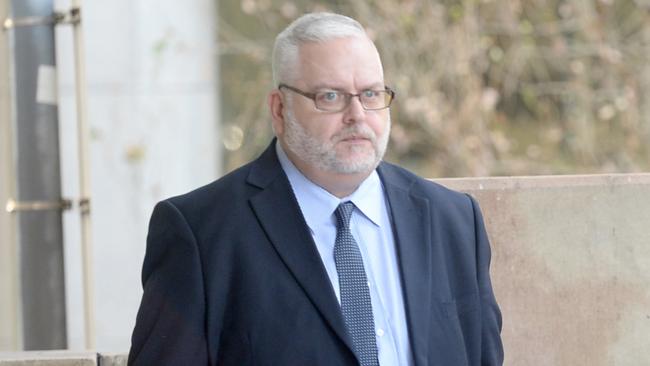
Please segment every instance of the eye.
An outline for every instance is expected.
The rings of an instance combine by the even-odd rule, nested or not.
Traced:
[[[326,91],[317,94],[317,99],[321,102],[331,103],[336,102],[340,99],[340,95],[338,92],[332,91]]]
[[[379,92],[371,90],[365,90],[363,93],[363,97],[366,98],[375,98],[379,96]]]
[[[337,99],[338,97],[338,93],[334,92],[327,92],[324,94],[324,98],[329,101],[333,101]]]

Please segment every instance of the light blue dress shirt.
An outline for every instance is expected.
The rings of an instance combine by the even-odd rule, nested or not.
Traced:
[[[340,295],[338,279],[333,252],[336,234],[336,221],[334,212],[341,202],[352,201],[355,205],[350,224],[352,234],[358,243],[369,282],[380,365],[393,366],[408,366],[413,364],[411,352],[395,245],[386,199],[381,181],[376,171],[363,181],[356,191],[347,197],[340,199],[308,179],[297,169],[277,142],[276,151],[282,167],[287,176],[333,287],[340,304]]]

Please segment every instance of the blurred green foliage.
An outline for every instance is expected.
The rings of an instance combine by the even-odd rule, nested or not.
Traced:
[[[220,54],[223,136],[226,169],[230,170],[254,158],[268,143],[272,135],[265,98],[271,86],[270,56],[275,35],[296,17],[305,12],[328,10],[352,16],[363,24],[379,48],[384,63],[386,82],[398,92],[397,99],[391,109],[393,124],[387,159],[429,177],[635,172],[650,170],[650,0],[467,0],[419,1],[415,0],[333,1],[244,0],[219,2],[219,46]]]

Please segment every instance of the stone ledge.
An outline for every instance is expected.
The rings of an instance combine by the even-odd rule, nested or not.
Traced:
[[[96,352],[81,352],[57,350],[55,351],[36,351],[14,352],[0,352],[0,366],[96,366],[98,357]]]
[[[100,354],[93,352],[83,352],[59,350],[53,351],[36,351],[14,352],[0,352],[0,366],[125,366],[127,362],[127,354],[123,353],[106,353]]]
[[[102,353],[98,355],[99,366],[127,366],[128,353]]]
[[[461,178],[436,178],[431,180],[453,189],[469,192],[476,191],[532,190],[537,189],[563,189],[575,187],[604,187],[634,185],[650,185],[650,173],[636,173],[634,174],[604,174],[580,175],[525,176]]]

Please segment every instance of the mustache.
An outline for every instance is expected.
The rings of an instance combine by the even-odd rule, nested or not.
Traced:
[[[340,131],[336,133],[333,137],[334,142],[340,142],[340,141],[354,137],[359,138],[364,138],[369,140],[372,142],[376,142],[376,136],[374,132],[368,126],[362,125],[357,125],[353,126],[347,127]]]

